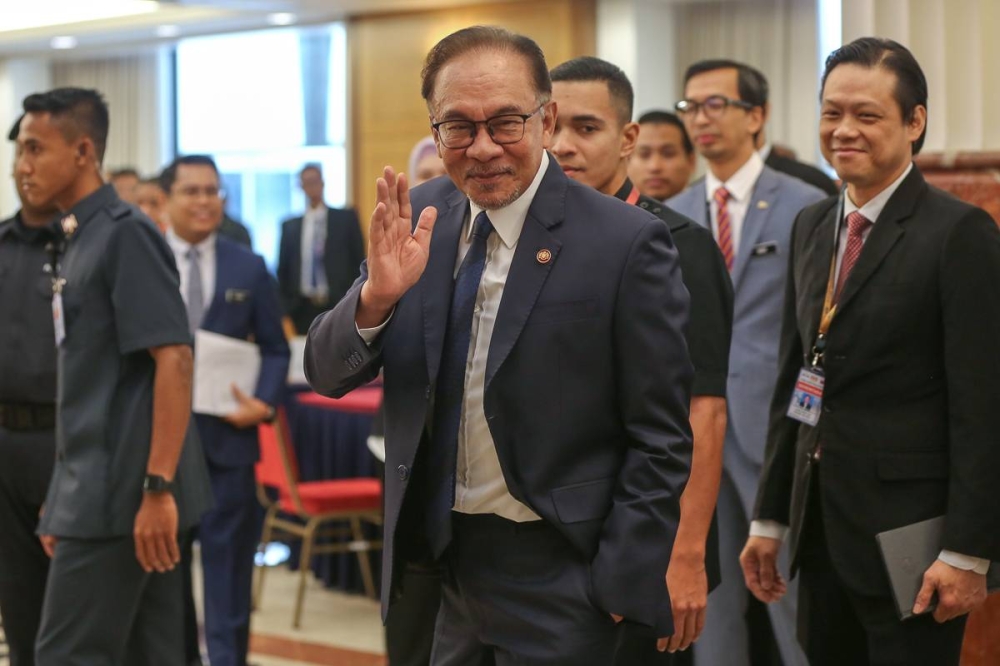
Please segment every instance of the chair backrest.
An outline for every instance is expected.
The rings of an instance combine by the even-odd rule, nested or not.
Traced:
[[[282,496],[290,497],[297,511],[304,512],[298,490],[299,473],[286,413],[283,407],[279,407],[274,421],[270,423],[262,423],[257,427],[260,447],[260,458],[255,468],[258,485],[276,488]]]

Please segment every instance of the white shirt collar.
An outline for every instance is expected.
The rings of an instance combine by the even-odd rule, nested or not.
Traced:
[[[513,248],[516,244],[531,204],[549,165],[548,153],[543,151],[542,159],[532,182],[522,195],[506,207],[494,210],[487,211],[490,220],[495,230],[508,248]],[[470,220],[474,220],[483,209],[470,200]],[[470,223],[466,232],[467,239],[471,237],[473,225]]]
[[[846,190],[844,194],[844,217],[858,210],[868,221],[875,223],[888,201],[903,181],[909,174],[913,167],[912,161],[900,176],[887,187],[879,193],[864,205],[859,208],[851,199]]]
[[[765,142],[757,152],[760,156],[762,160],[766,161],[770,154],[772,150],[772,144],[769,142]]]
[[[748,201],[755,185],[765,165],[760,155],[755,150],[746,162],[725,182],[720,181],[709,168],[706,174],[706,197],[708,201],[712,200],[715,192],[720,186],[724,186],[730,193],[730,197],[738,202]]]
[[[210,235],[200,242],[192,245],[178,236],[172,228],[168,227],[166,234],[166,239],[176,256],[186,256],[188,249],[193,247],[197,249],[202,258],[208,253],[214,252],[215,244],[217,233],[213,231]]]

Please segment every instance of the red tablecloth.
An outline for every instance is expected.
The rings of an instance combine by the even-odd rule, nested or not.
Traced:
[[[325,397],[314,392],[302,392],[296,397],[300,405],[323,408],[346,413],[374,415],[377,411],[382,399],[382,387],[361,387],[338,399]]]

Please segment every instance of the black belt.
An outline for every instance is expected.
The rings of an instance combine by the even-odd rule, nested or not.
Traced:
[[[56,419],[56,407],[52,404],[18,404],[0,403],[0,426],[11,431],[29,431],[50,430],[55,427]]]

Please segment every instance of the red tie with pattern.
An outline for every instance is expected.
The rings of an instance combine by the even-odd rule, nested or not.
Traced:
[[[725,187],[719,187],[714,193],[713,197],[717,207],[717,228],[718,230],[717,241],[726,263],[727,269],[731,271],[733,267],[734,259],[733,242],[732,238],[731,221],[727,205],[728,200],[731,195]]]
[[[845,251],[842,259],[840,271],[834,298],[834,303],[838,302],[844,286],[859,257],[863,244],[863,234],[872,223],[859,212],[855,211],[847,215],[848,231],[848,236]]]

